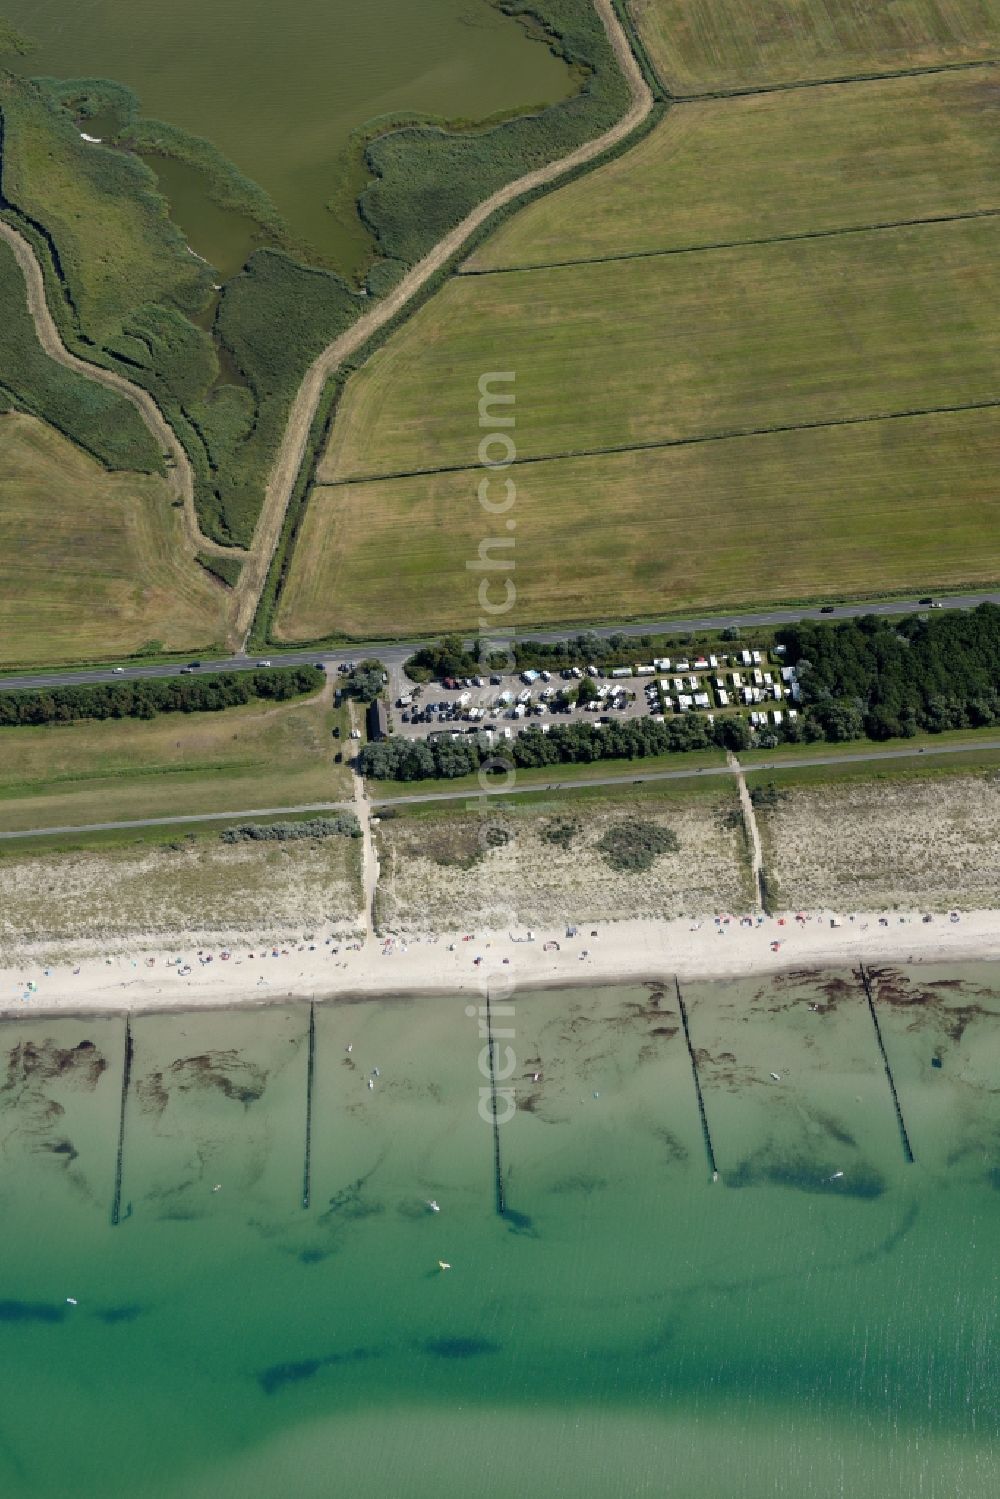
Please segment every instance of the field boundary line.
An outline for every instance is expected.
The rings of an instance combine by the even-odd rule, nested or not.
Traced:
[[[931,64],[903,69],[839,75],[810,79],[787,80],[752,86],[711,90],[694,93],[673,93],[667,83],[663,84],[672,107],[690,103],[746,97],[824,87],[833,87],[867,83],[890,82],[903,79],[996,67],[1000,64],[1000,58],[984,58],[975,60],[947,63]]]
[[[185,449],[151,394],[119,373],[82,359],[66,347],[47,303],[43,272],[32,246],[12,223],[0,216],[0,236],[10,247],[24,276],[27,308],[34,324],[36,335],[43,352],[56,363],[123,396],[135,409],[167,460],[166,481],[168,489],[175,499],[180,501],[185,532],[193,561],[197,551],[242,558],[246,556],[242,549],[224,546],[204,535],[199,526],[195,504],[193,471]],[[40,419],[52,426],[43,415]]]
[[[457,268],[456,275],[469,278],[532,273],[538,271],[567,269],[582,265],[600,265],[627,261],[706,253],[860,234],[892,231],[903,228],[987,219],[1000,216],[1000,207],[959,212],[823,229],[802,231],[742,240],[711,242],[706,244],[621,252],[617,254],[587,257],[571,260],[468,269],[464,266]]]
[[[549,185],[628,138],[647,118],[656,102],[612,0],[593,0],[633,99],[628,111],[609,130],[575,148],[568,154],[507,184],[482,202],[432,248],[373,309],[330,343],[309,366],[292,404],[278,454],[273,464],[251,548],[235,590],[237,597],[236,633],[244,641],[252,626],[297,477],[305,455],[310,429],[327,381],[380,330],[402,312],[419,291],[498,210],[542,186]]]
[[[718,432],[585,449],[570,450],[533,456],[519,455],[512,458],[508,466],[528,466],[635,452],[654,451],[802,431],[823,430],[893,421],[1000,408],[1000,398],[992,398],[984,401],[874,413],[800,423],[793,423],[746,429],[729,429]],[[327,482],[320,487],[328,489],[474,471],[474,465],[465,463],[376,474],[348,476]]]

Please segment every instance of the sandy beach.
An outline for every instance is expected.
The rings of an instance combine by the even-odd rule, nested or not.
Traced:
[[[922,913],[789,913],[773,916],[725,915],[667,921],[638,920],[585,926],[568,937],[567,929],[395,936],[354,942],[321,931],[302,941],[241,938],[238,943],[158,951],[146,944],[134,951],[95,952],[66,961],[25,960],[21,967],[0,970],[0,1015],[145,1011],[275,1003],[292,998],[331,1000],[367,995],[435,994],[501,992],[507,985],[520,989],[647,980],[732,978],[768,974],[800,967],[847,966],[857,962],[904,964],[1000,960],[1000,910],[934,915],[928,922]]]

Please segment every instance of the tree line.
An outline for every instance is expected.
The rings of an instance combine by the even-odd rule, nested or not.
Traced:
[[[832,625],[806,621],[777,631],[778,640],[786,646],[786,660],[797,668],[803,704],[809,719],[828,740],[872,739],[879,740],[954,729],[986,727],[1000,723],[1000,607],[986,602],[972,610],[892,618],[870,615]]]
[[[446,733],[423,740],[410,740],[396,736],[362,747],[359,765],[364,775],[375,779],[408,781],[430,778],[451,778],[473,773],[486,763],[520,768],[621,759],[639,759],[666,753],[707,748],[747,749],[750,743],[750,726],[743,717],[719,718],[713,724],[705,714],[687,714],[659,723],[650,718],[620,720],[605,724],[582,722],[549,725],[547,733],[533,726],[511,740],[491,748],[483,732],[464,734],[454,739]]]
[[[469,649],[459,635],[450,635],[419,649],[406,661],[404,669],[411,680],[421,682],[448,677],[464,678],[484,672],[529,668],[557,670],[561,668],[593,664],[605,667],[634,664],[672,650],[690,650],[696,646],[698,637],[690,631],[673,635],[651,634],[628,635],[619,631],[603,637],[588,630],[553,642],[527,638],[512,642],[510,652],[491,653],[487,650]],[[739,628],[728,627],[718,633],[722,643],[740,640]],[[714,648],[706,640],[705,649]]]
[[[259,699],[281,701],[318,691],[326,682],[324,671],[308,665],[175,677],[129,679],[104,683],[85,683],[47,688],[0,691],[0,727],[65,722],[87,719],[131,718],[150,719],[164,712],[213,712]]]

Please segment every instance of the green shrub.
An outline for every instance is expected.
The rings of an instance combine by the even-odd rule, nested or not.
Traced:
[[[758,810],[773,809],[788,798],[788,792],[779,788],[772,781],[763,785],[756,785],[750,788],[749,794],[752,805]]]
[[[198,552],[195,558],[204,569],[231,588],[235,587],[239,580],[242,571],[243,561],[240,557],[217,553],[203,552]]]
[[[634,873],[648,871],[660,856],[678,851],[679,843],[674,832],[655,823],[644,821],[636,817],[627,817],[611,825],[596,843],[608,866],[617,871]]]
[[[552,818],[540,827],[540,835],[544,841],[554,846],[567,850],[571,847],[580,830],[580,823],[574,818],[561,816]]]
[[[264,824],[246,823],[224,829],[220,835],[222,841],[228,843],[255,841],[294,841],[342,836],[353,838],[361,838],[361,827],[355,815],[349,812],[342,812],[332,817],[316,818],[303,821],[282,821]]]

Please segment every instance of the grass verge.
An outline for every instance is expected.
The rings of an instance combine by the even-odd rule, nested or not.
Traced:
[[[257,807],[280,807],[349,799],[351,791],[348,767],[333,763],[340,741],[332,738],[335,726],[347,733],[346,712],[332,708],[332,687],[308,701],[276,705],[255,703],[207,715],[166,717],[149,721],[106,721],[19,728],[0,738],[0,830],[16,830],[231,810],[236,814]]]

